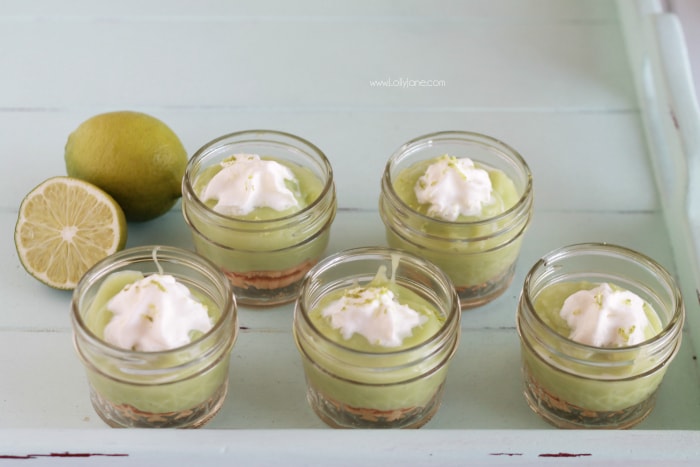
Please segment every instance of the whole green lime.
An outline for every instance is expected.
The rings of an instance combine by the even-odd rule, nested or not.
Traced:
[[[69,135],[65,148],[65,162],[68,175],[87,181],[101,188],[113,197],[122,208],[128,221],[146,221],[160,216],[169,211],[181,196],[181,183],[188,160],[187,152],[176,134],[163,121],[144,113],[129,111],[116,111],[96,115],[88,119]]]

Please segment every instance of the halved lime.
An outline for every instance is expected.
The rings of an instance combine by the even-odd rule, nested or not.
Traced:
[[[86,271],[103,258],[120,250],[126,245],[127,227],[124,213],[116,201],[104,191],[89,183],[75,178],[60,176],[47,179],[31,191],[22,201],[15,229],[15,243],[20,261],[26,270],[39,281],[57,289],[72,290]]]

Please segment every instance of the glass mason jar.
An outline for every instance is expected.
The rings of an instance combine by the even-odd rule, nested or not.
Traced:
[[[239,304],[258,306],[271,306],[292,301],[296,298],[301,280],[308,270],[323,256],[329,240],[331,224],[335,216],[337,204],[331,166],[323,152],[311,143],[291,134],[266,130],[252,130],[225,135],[209,142],[197,151],[189,161],[184,177],[182,207],[183,215],[191,231],[196,251],[220,267],[231,282]],[[309,205],[294,213],[277,218],[262,220],[254,220],[232,217],[218,213],[202,201],[199,192],[203,187],[197,185],[198,178],[205,170],[236,154],[256,154],[263,158],[268,157],[301,170],[319,186],[319,194]]]
[[[87,272],[74,290],[71,307],[71,314],[75,349],[86,370],[92,405],[99,416],[111,427],[174,428],[195,428],[204,425],[219,411],[227,395],[230,353],[238,334],[237,306],[230,285],[223,274],[211,263],[192,252],[176,248],[162,246],[142,246],[121,251],[104,259]],[[96,309],[90,310],[96,301],[106,301],[105,291],[98,292],[109,275],[124,271],[137,271],[146,276],[155,273],[169,274],[188,287],[193,294],[210,308],[210,316],[218,316],[211,330],[186,345],[170,350],[148,352],[127,350],[113,345],[98,337],[102,330],[95,327],[107,325],[104,319],[95,315]]]
[[[651,259],[637,252],[616,245],[591,243],[567,246],[547,254],[532,267],[525,279],[517,310],[517,328],[520,335],[525,397],[531,408],[545,420],[560,428],[629,428],[641,422],[653,409],[657,390],[669,365],[680,347],[685,313],[681,294],[669,273]],[[638,344],[620,347],[597,347],[579,343],[556,331],[543,316],[546,306],[537,300],[548,290],[556,294],[558,286],[563,291],[571,283],[576,291],[579,283],[598,284],[605,282],[638,295],[650,306],[652,318],[659,330],[654,336]],[[558,314],[558,306],[573,289],[547,303]]]
[[[315,412],[327,425],[337,428],[419,428],[429,421],[440,406],[449,363],[458,347],[461,315],[455,290],[447,276],[431,263],[404,252],[383,248],[358,248],[337,253],[324,259],[312,269],[304,280],[295,308],[293,334],[302,359],[307,385],[307,401]],[[392,281],[424,300],[435,313],[439,323],[437,332],[418,343],[396,351],[390,348],[367,350],[334,340],[325,335],[310,314],[328,294],[370,282],[381,268],[393,272]]]
[[[456,287],[462,309],[477,307],[492,301],[507,289],[512,280],[523,237],[532,215],[533,205],[532,175],[527,164],[517,152],[500,141],[484,135],[468,132],[449,131],[430,134],[412,140],[400,147],[389,159],[382,178],[379,211],[384,225],[389,246],[407,250],[434,263],[446,272]],[[512,182],[517,200],[515,204],[500,214],[471,221],[449,221],[428,216],[418,211],[397,189],[397,181],[401,180],[402,172],[444,155],[454,156],[458,158],[467,157],[490,172],[494,169],[503,173]],[[500,188],[495,182],[494,189]]]

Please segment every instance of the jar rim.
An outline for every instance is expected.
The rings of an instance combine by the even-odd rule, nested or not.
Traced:
[[[208,214],[225,222],[233,220],[245,225],[259,225],[274,222],[283,222],[295,219],[313,209],[325,199],[329,192],[333,190],[334,183],[333,178],[333,169],[326,155],[319,147],[307,140],[294,134],[282,131],[265,129],[251,129],[224,134],[207,142],[194,153],[187,163],[182,181],[182,192],[190,194],[189,199],[196,204],[199,209],[205,210]],[[270,135],[291,140],[306,146],[317,156],[326,174],[326,178],[323,188],[317,197],[308,205],[299,210],[289,214],[271,219],[245,219],[229,216],[216,211],[205,204],[197,194],[192,183],[194,166],[211,150],[224,141],[234,138],[249,136],[258,135],[260,137],[249,140],[244,140],[239,142],[267,141],[261,136]],[[284,145],[289,145],[288,143],[280,142]]]
[[[93,345],[116,354],[138,357],[156,358],[171,354],[187,351],[221,330],[230,319],[237,323],[237,302],[230,283],[217,266],[207,259],[191,251],[176,247],[161,245],[143,245],[122,250],[103,259],[90,268],[83,276],[74,290],[71,302],[71,316],[81,334]],[[225,305],[222,307],[221,314],[213,325],[211,329],[196,339],[175,348],[156,351],[148,351],[125,349],[101,339],[86,325],[78,306],[81,293],[93,279],[104,277],[117,269],[119,265],[129,258],[139,259],[143,262],[154,261],[155,254],[164,252],[169,258],[181,264],[187,262],[197,263],[204,270],[213,277],[217,278],[218,286],[223,287]],[[228,345],[232,346],[237,336],[237,330],[233,332]]]
[[[446,274],[432,263],[404,250],[388,247],[366,246],[342,250],[328,256],[313,266],[306,275],[302,282],[295,307],[300,313],[302,318],[306,324],[325,344],[353,355],[390,357],[410,353],[446,338],[446,334],[452,329],[460,326],[461,316],[460,301],[453,284]],[[314,275],[337,264],[348,256],[358,257],[362,255],[373,255],[382,256],[391,261],[392,255],[398,255],[415,263],[422,263],[428,266],[437,278],[447,286],[452,302],[445,315],[445,320],[437,331],[428,338],[409,347],[393,350],[388,350],[380,352],[374,352],[352,348],[334,340],[322,333],[309,317],[309,312],[303,304],[302,299],[303,293],[308,287]]]
[[[650,338],[632,345],[617,347],[600,347],[575,341],[557,332],[546,323],[538,313],[534,312],[530,313],[539,326],[548,331],[549,335],[558,339],[575,348],[586,350],[613,354],[627,352],[653,346],[660,342],[669,339],[668,335],[674,335],[680,333],[685,317],[684,305],[682,295],[675,281],[668,271],[652,258],[640,252],[627,247],[606,242],[586,242],[562,246],[549,252],[543,256],[530,268],[525,277],[521,297],[525,302],[527,310],[536,310],[529,292],[534,275],[539,269],[548,267],[549,263],[571,254],[579,255],[585,253],[606,254],[612,254],[631,261],[643,266],[658,276],[662,278],[664,286],[669,289],[675,303],[675,308],[667,323],[660,331]]]
[[[382,178],[390,196],[395,201],[410,210],[412,214],[423,220],[447,226],[478,226],[492,223],[508,217],[522,209],[532,197],[534,189],[532,173],[527,163],[520,153],[509,145],[498,139],[481,133],[461,130],[449,130],[430,133],[411,139],[394,151],[387,161]],[[490,148],[497,150],[516,163],[523,172],[525,184],[523,192],[515,204],[505,211],[488,218],[469,221],[450,221],[426,215],[413,209],[396,193],[392,179],[391,171],[397,158],[410,149],[436,140],[442,141],[452,139],[476,143],[480,143]]]

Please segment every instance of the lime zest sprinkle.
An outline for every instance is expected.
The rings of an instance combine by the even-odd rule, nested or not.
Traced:
[[[604,307],[603,306],[603,294],[601,293],[597,293],[594,297],[595,302],[598,306],[600,308]]]
[[[162,283],[155,279],[152,279],[151,282],[153,284],[161,291],[164,293],[168,292],[167,291],[167,289]]]
[[[625,342],[629,342],[629,340],[631,336],[634,332],[637,326],[633,325],[627,330],[626,330],[622,328],[618,328],[618,334]]]

